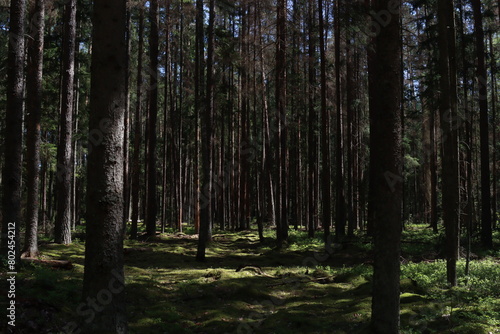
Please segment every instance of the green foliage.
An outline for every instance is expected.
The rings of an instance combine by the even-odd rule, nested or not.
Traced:
[[[358,236],[360,241],[350,244],[312,268],[303,265],[303,260],[316,254],[323,246],[321,234],[310,240],[304,231],[290,231],[291,241],[289,247],[278,251],[268,246],[260,244],[255,231],[236,232],[215,233],[206,264],[194,262],[197,240],[188,234],[166,234],[148,242],[127,240],[125,246],[138,251],[125,253],[128,310],[131,333],[191,333],[196,332],[213,333],[236,332],[248,327],[255,333],[331,333],[334,327],[337,333],[360,333],[370,321],[372,265],[361,264],[370,258],[361,246],[370,245],[365,237]],[[401,333],[487,333],[500,326],[500,291],[498,258],[488,258],[480,261],[471,261],[471,275],[465,278],[465,261],[458,262],[459,286],[450,290],[446,281],[446,264],[444,260],[411,262],[402,265],[401,286]],[[84,247],[81,242],[69,246],[45,244],[40,247],[45,258],[68,259],[74,263],[75,269],[71,271],[56,271],[44,266],[31,265],[24,269],[21,294],[33,296],[54,305],[65,305],[54,315],[61,319],[74,319],[81,289]],[[404,233],[404,240],[422,242],[434,246],[440,239],[422,224],[408,224]],[[267,276],[252,270],[235,271],[241,264],[260,267]],[[346,265],[341,259],[351,259],[360,256],[359,264]],[[272,238],[274,231],[267,231],[265,235]]]
[[[500,274],[500,267],[497,260],[486,259],[479,261],[471,261],[470,276],[465,276],[465,260],[460,260],[457,265],[459,281],[458,287],[450,289],[446,280],[446,262],[442,260],[428,262],[412,263],[402,266],[402,276],[410,279],[415,289],[444,305],[448,305],[448,309],[438,308],[425,317],[436,318],[446,315],[456,328],[453,333],[488,333],[487,329],[500,324],[500,282],[498,278]]]

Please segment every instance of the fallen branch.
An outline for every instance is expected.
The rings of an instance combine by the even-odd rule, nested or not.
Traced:
[[[236,269],[236,273],[237,272],[248,270],[254,271],[256,273],[263,276],[271,278],[277,278],[273,276],[266,273],[262,270],[260,266],[254,265],[241,265]]]
[[[40,264],[49,266],[54,269],[57,269],[70,270],[73,268],[73,264],[69,261],[63,260],[45,260],[34,258],[33,258],[26,257],[21,259],[26,262]]]

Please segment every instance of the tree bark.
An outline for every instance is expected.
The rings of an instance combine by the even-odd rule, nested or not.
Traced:
[[[496,63],[496,59],[494,51],[492,32],[490,31],[489,35],[490,53],[490,64],[491,78],[490,85],[491,83],[492,101],[492,123],[493,127],[492,132],[492,137],[494,145],[496,145],[497,131],[498,126],[497,121],[497,91],[496,76],[497,72]],[[498,211],[498,187],[497,182],[498,178],[497,163],[497,154],[495,149],[493,149],[492,160],[492,175],[493,189],[492,203],[493,219],[492,223],[493,225],[493,229],[497,229]],[[499,7],[499,13],[500,11],[500,5]]]
[[[321,165],[322,171],[321,177],[322,203],[322,223],[324,231],[324,242],[327,243],[330,232],[331,220],[331,182],[330,149],[330,142],[329,138],[330,134],[330,115],[327,108],[327,99],[326,95],[327,91],[326,70],[325,30],[323,14],[323,0],[318,0],[319,22],[320,55],[321,89],[321,118],[322,122],[321,135],[321,153],[322,161]]]
[[[7,106],[5,119],[4,156],[4,163],[2,177],[3,194],[2,201],[2,220],[1,253],[7,257],[13,250],[19,264],[20,252],[19,234],[21,223],[21,203],[22,161],[22,128],[24,84],[23,80],[24,64],[24,23],[26,8],[25,0],[12,0],[10,4],[10,17],[9,40],[7,64]],[[14,245],[9,237],[12,225],[14,223]]]
[[[61,244],[71,244],[71,195],[72,165],[72,147],[73,125],[74,91],[76,36],[76,0],[70,0],[65,4],[64,23],[63,52],[62,57],[62,91],[59,140],[57,154],[57,174],[56,181],[57,203],[57,210],[55,226],[55,242]]]
[[[195,67],[195,133],[196,137],[195,144],[195,168],[194,172],[195,192],[194,224],[195,228],[195,233],[199,233],[200,223],[200,181],[199,174],[200,150],[199,146],[200,138],[200,124],[199,120],[201,111],[203,106],[203,97],[204,65],[204,31],[203,27],[204,23],[204,17],[203,0],[196,0],[196,34]]]
[[[124,122],[125,129],[124,138],[124,166],[123,170],[124,186],[124,211],[123,222],[125,227],[124,230],[126,233],[127,224],[129,220],[130,206],[130,194],[131,190],[129,154],[130,156],[130,120],[130,68],[131,46],[131,11],[128,5],[127,7],[127,11],[126,18],[127,16],[126,29],[127,55],[127,72],[126,87],[126,104]]]
[[[141,5],[139,11],[139,27],[138,34],[139,38],[138,45],[138,64],[137,73],[136,96],[136,106],[134,124],[134,150],[132,168],[132,195],[131,229],[130,234],[131,239],[137,239],[139,212],[140,176],[141,167],[140,169],[140,155],[142,124],[141,125],[142,103],[142,95],[143,77],[142,73],[143,69],[143,61],[144,37],[143,39],[144,31],[144,9]]]
[[[150,10],[149,15],[151,27],[150,28],[150,37],[149,41],[150,55],[149,101],[148,124],[148,152],[147,157],[148,161],[147,194],[146,233],[149,236],[154,236],[156,232],[157,204],[156,178],[156,155],[157,137],[156,133],[158,112],[158,48],[159,41],[158,26],[158,0],[152,0],[150,3]]]
[[[277,154],[276,164],[278,168],[277,204],[276,206],[277,212],[276,216],[277,220],[277,241],[278,247],[281,247],[282,243],[288,239],[288,201],[287,180],[288,170],[287,159],[288,155],[287,144],[287,133],[286,104],[287,92],[286,87],[287,83],[286,70],[286,45],[287,41],[286,16],[286,0],[278,0],[277,7],[277,24],[276,61],[276,90],[275,94],[276,106],[277,138],[277,143],[279,147]]]
[[[340,1],[336,1],[335,6],[336,15],[335,22],[335,59],[336,105],[337,118],[336,135],[336,186],[336,207],[335,236],[339,240],[345,236],[346,218],[346,205],[344,183],[344,131],[342,110],[341,79],[340,73],[341,67],[341,60],[340,51],[341,47],[340,30]],[[320,23],[322,19],[320,15]],[[326,80],[326,73],[325,75],[325,82]]]
[[[93,41],[89,129],[101,129],[103,139],[99,145],[94,146],[88,157],[87,220],[83,297],[85,301],[94,300],[98,305],[92,321],[84,323],[83,333],[109,332],[118,333],[127,333],[127,323],[125,311],[123,259],[123,146],[124,117],[126,104],[126,93],[127,47],[125,34],[126,26],[126,8],[125,1],[117,0],[94,0],[92,37]]]
[[[308,51],[308,124],[308,200],[308,235],[310,238],[314,237],[315,230],[317,227],[317,185],[318,181],[317,168],[318,151],[317,144],[317,117],[315,100],[316,94],[316,28],[315,23],[316,19],[315,0],[309,0],[308,5],[308,28],[309,32]]]
[[[400,9],[401,1],[396,1],[397,9],[394,5],[394,1],[386,0],[377,0],[374,9],[377,13],[390,10],[389,22],[381,28],[375,42],[376,61],[370,69],[374,71],[373,75],[376,80],[376,86],[370,88],[370,93],[376,94],[370,98],[374,105],[370,109],[370,173],[372,186],[372,191],[374,246],[374,270],[373,279],[371,328],[373,333],[389,334],[399,332],[400,292],[400,250],[402,223],[401,215],[402,199],[402,176],[403,168],[401,140],[402,133],[401,114],[401,42]]]
[[[489,129],[488,110],[488,78],[485,60],[485,53],[483,19],[480,0],[471,0],[471,4],[473,9],[474,23],[474,27],[476,43],[477,70],[476,72],[479,89],[480,134],[481,182],[481,222],[482,226],[481,233],[481,239],[483,246],[489,249],[493,248],[492,229],[491,200],[490,175]]]
[[[27,193],[26,233],[23,256],[28,257],[36,257],[38,254],[38,235],[39,213],[40,181],[40,168],[41,162],[40,153],[41,131],[40,125],[42,110],[42,84],[43,62],[45,14],[45,7],[44,0],[37,0],[32,6],[30,13],[31,31],[29,31],[30,38],[28,40],[27,80],[26,84],[27,94],[27,100],[26,104],[27,112],[26,121],[27,137],[26,141],[27,151],[26,165],[27,173]]]
[[[206,98],[202,118],[202,169],[203,167],[202,193],[201,197],[203,201],[201,205],[200,216],[200,229],[198,246],[196,258],[197,261],[205,261],[205,256],[207,243],[211,241],[211,233],[212,223],[211,219],[212,197],[212,154],[213,142],[212,123],[214,103],[215,86],[213,69],[214,61],[214,35],[215,13],[215,0],[209,0],[209,22],[207,34],[208,38],[206,88]]]
[[[459,256],[459,219],[460,215],[459,188],[458,138],[458,128],[460,124],[457,112],[456,69],[454,54],[455,54],[455,30],[453,6],[453,0],[438,1],[439,52],[440,88],[440,117],[442,132],[441,138],[442,146],[442,193],[443,221],[445,226],[446,242],[447,274],[447,280],[454,287],[457,283],[456,263]]]

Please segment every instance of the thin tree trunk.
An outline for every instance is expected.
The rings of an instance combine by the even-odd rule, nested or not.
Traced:
[[[347,120],[347,143],[348,147],[347,160],[347,167],[348,179],[347,183],[348,187],[347,205],[348,211],[348,235],[352,237],[357,226],[357,216],[355,207],[354,194],[356,190],[356,178],[355,145],[356,133],[355,126],[355,98],[356,100],[355,91],[355,73],[354,64],[355,58],[350,40],[349,32],[347,32],[346,59],[346,98]]]
[[[275,95],[276,105],[277,137],[279,148],[277,155],[276,164],[278,167],[278,172],[277,201],[278,205],[276,205],[277,213],[277,241],[278,247],[281,247],[282,243],[288,239],[288,205],[287,176],[288,174],[287,161],[288,154],[287,145],[286,100],[287,96],[286,83],[287,85],[286,70],[286,45],[287,41],[286,18],[286,0],[278,0],[277,7],[277,32],[276,55],[276,91]]]
[[[215,12],[215,0],[209,0],[209,22],[207,34],[208,38],[206,88],[206,99],[205,106],[202,117],[202,164],[203,172],[202,201],[200,215],[200,229],[198,246],[196,258],[197,261],[205,261],[205,256],[207,243],[211,242],[211,230],[212,224],[211,220],[212,196],[212,152],[213,144],[212,121],[214,102],[215,86],[213,69],[214,61],[214,34]]]
[[[70,0],[65,4],[64,25],[63,52],[62,57],[62,98],[60,118],[60,127],[59,140],[57,154],[57,174],[56,181],[57,203],[57,210],[55,226],[55,242],[62,244],[71,244],[71,195],[72,145],[74,94],[75,56],[76,30],[76,0]]]
[[[335,4],[335,75],[336,97],[337,124],[336,131],[336,212],[335,233],[338,240],[342,239],[345,235],[346,219],[346,205],[344,183],[344,134],[343,136],[344,131],[342,109],[341,81],[340,72],[341,68],[340,47],[340,1],[337,0]],[[322,76],[325,75],[325,86],[326,84],[326,74],[323,74],[323,67],[322,69]],[[325,135],[329,135],[329,131],[323,134]],[[325,98],[325,109],[326,107],[326,96]],[[328,159],[327,167],[330,164]],[[320,15],[320,23],[322,19]],[[325,204],[330,203],[325,201]]]
[[[482,224],[481,235],[481,239],[483,246],[489,249],[493,248],[492,231],[490,173],[489,131],[488,108],[488,78],[485,60],[485,53],[483,19],[480,0],[471,0],[471,4],[473,9],[475,37],[476,41],[477,73],[477,81],[479,85],[480,133],[481,169],[481,220]]]
[[[156,178],[156,155],[157,137],[156,130],[157,126],[158,108],[158,41],[159,37],[158,30],[158,0],[152,0],[150,4],[150,10],[149,15],[151,27],[150,32],[149,46],[150,52],[150,81],[148,123],[148,152],[147,157],[148,161],[147,194],[146,233],[149,236],[154,236],[156,232],[157,204]]]
[[[323,15],[323,0],[318,0],[319,22],[320,53],[321,83],[321,112],[322,118],[321,141],[322,171],[321,177],[322,181],[321,190],[322,188],[322,222],[324,230],[324,242],[327,243],[330,232],[331,220],[331,180],[330,157],[330,143],[329,139],[330,133],[330,116],[327,108],[326,85],[326,61],[325,38],[325,29]]]
[[[308,205],[309,209],[308,214],[308,235],[310,238],[314,237],[315,230],[317,226],[317,190],[317,161],[318,157],[317,140],[317,117],[315,108],[316,86],[316,37],[315,22],[316,14],[314,0],[309,0],[308,5],[308,26],[309,33],[308,58],[308,122],[309,124],[308,133]]]
[[[195,208],[194,219],[195,233],[199,233],[200,223],[200,179],[199,174],[200,152],[199,144],[201,139],[200,124],[199,120],[200,118],[200,112],[203,108],[203,99],[204,65],[204,33],[203,29],[204,19],[204,15],[203,0],[196,0],[196,31],[195,76],[195,133],[196,137],[195,144],[195,162],[194,179],[196,191],[195,194]]]
[[[139,19],[139,27],[138,34],[139,38],[138,45],[138,63],[137,74],[136,97],[136,105],[134,125],[135,126],[134,133],[134,151],[132,169],[132,205],[131,228],[130,235],[131,239],[137,239],[139,213],[140,177],[140,155],[142,124],[141,126],[142,102],[142,94],[143,78],[142,74],[143,68],[143,60],[144,37],[143,39],[144,31],[144,8],[140,5],[139,12],[140,10]]]
[[[498,125],[497,122],[497,100],[497,95],[496,74],[497,76],[496,60],[493,43],[492,33],[491,30],[489,34],[490,54],[491,89],[492,97],[492,102],[491,106],[492,114],[492,124],[493,142],[496,146],[497,130]],[[493,229],[497,229],[498,211],[498,195],[497,174],[498,176],[497,167],[497,154],[494,148],[492,156],[492,171],[493,193],[492,200],[493,222]],[[500,5],[498,11],[500,12]]]
[[[130,193],[131,189],[130,180],[129,148],[130,144],[130,96],[130,67],[131,45],[131,14],[130,9],[127,5],[126,39],[127,45],[127,65],[126,94],[126,104],[124,122],[125,129],[124,138],[124,166],[123,170],[124,186],[124,213],[123,222],[125,227],[124,230],[126,233],[127,224],[129,219],[130,207]]]

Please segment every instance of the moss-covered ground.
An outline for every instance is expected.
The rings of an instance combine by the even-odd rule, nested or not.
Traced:
[[[271,230],[266,235],[266,242],[260,243],[255,231],[234,233],[216,232],[207,253],[208,259],[203,264],[195,261],[197,236],[189,234],[164,234],[152,239],[140,241],[126,240],[125,264],[127,309],[131,333],[365,333],[370,318],[372,261],[370,240],[362,235],[340,245],[335,244],[325,253],[321,234],[310,240],[305,231],[291,231],[289,244],[280,250],[275,249]],[[484,334],[500,332],[500,270],[498,253],[475,250],[469,276],[465,275],[465,260],[459,262],[459,286],[450,290],[446,283],[446,265],[442,259],[442,234],[435,235],[424,225],[408,225],[404,233],[402,259],[401,292],[401,333],[457,333]],[[18,277],[21,329],[26,333],[64,333],[66,325],[76,320],[83,280],[84,242],[78,241],[68,247],[46,242],[41,245],[42,259],[70,260],[75,265],[72,270],[57,270],[41,265],[26,265]],[[498,232],[495,236],[497,250],[499,237]]]

